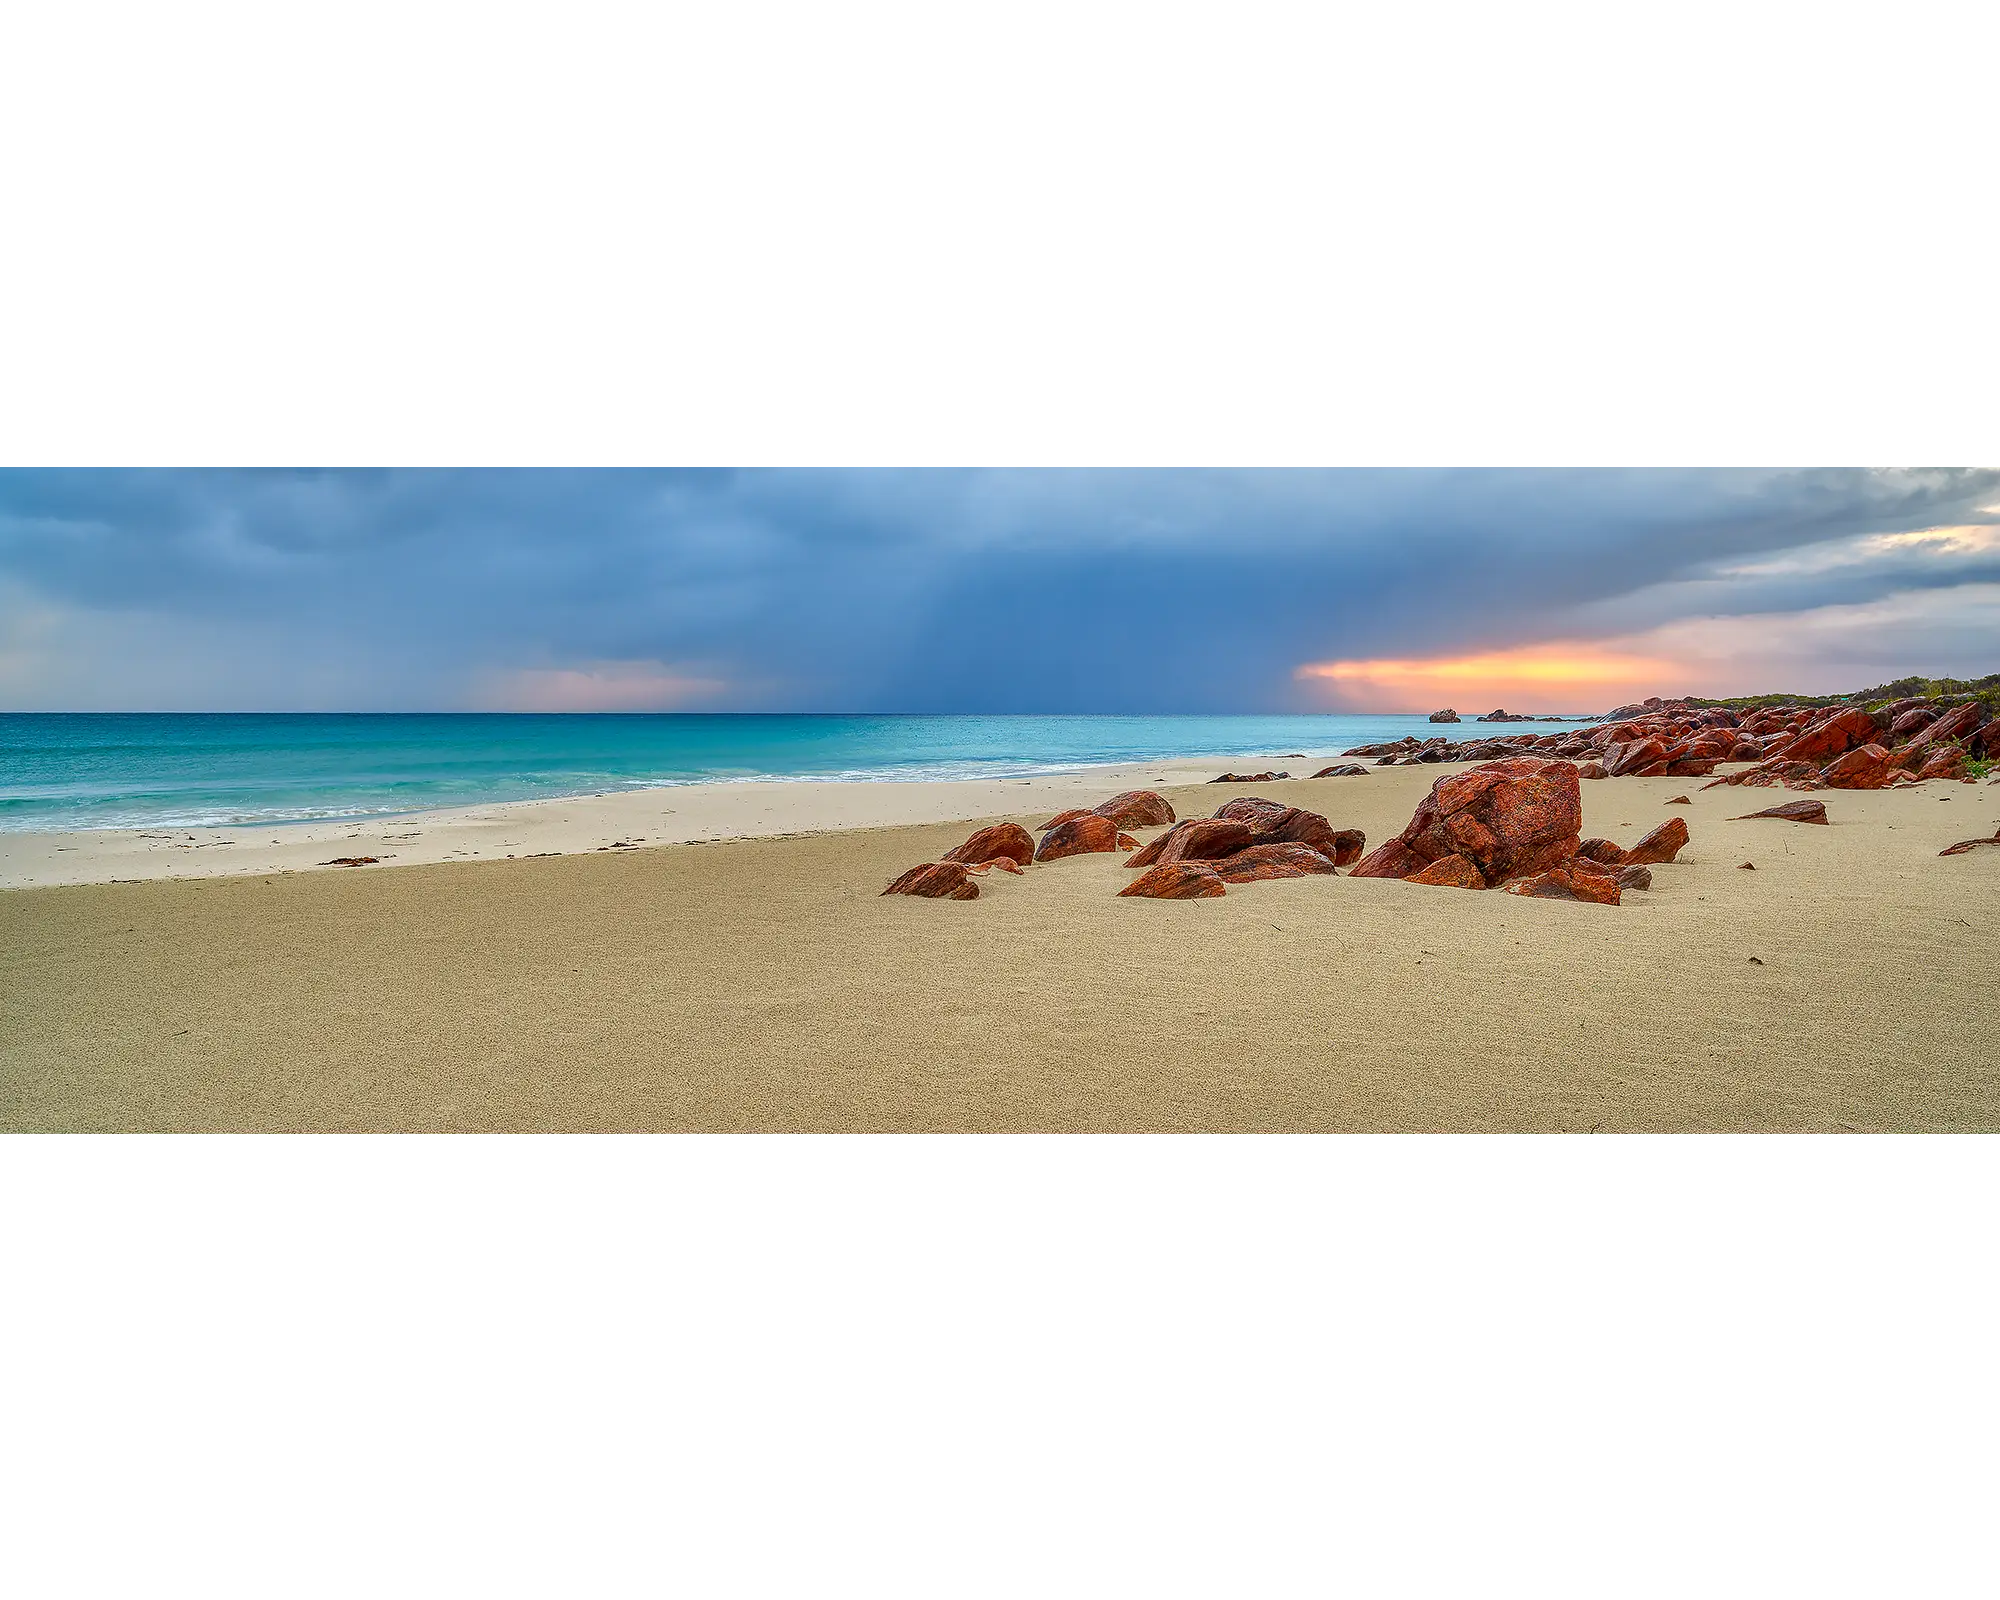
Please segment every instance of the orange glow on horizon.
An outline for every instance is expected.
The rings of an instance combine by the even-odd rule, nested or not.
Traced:
[[[1305,664],[1295,670],[1296,679],[1330,684],[1341,699],[1382,709],[1431,710],[1443,707],[1551,712],[1600,708],[1598,702],[1667,692],[1687,676],[1685,665],[1670,659],[1615,650],[1586,642],[1552,642],[1457,657],[1331,661]]]

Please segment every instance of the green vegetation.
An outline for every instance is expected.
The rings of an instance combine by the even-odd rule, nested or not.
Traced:
[[[1985,779],[1996,765],[1993,759],[1985,758],[1969,758],[1965,765],[1965,775],[1978,779]]]
[[[1973,680],[1946,678],[1932,679],[1912,676],[1852,693],[1834,695],[1766,694],[1721,699],[1687,698],[1686,705],[1705,708],[1714,707],[1745,711],[1779,705],[1826,706],[1857,704],[1872,708],[1902,699],[1923,698],[1977,699],[1991,715],[2000,715],[2000,672]]]

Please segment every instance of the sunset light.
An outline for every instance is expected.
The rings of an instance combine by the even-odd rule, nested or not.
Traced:
[[[1344,660],[1306,664],[1296,669],[1295,678],[1329,684],[1343,703],[1374,709],[1429,709],[1459,700],[1471,706],[1550,712],[1591,708],[1611,697],[1663,693],[1686,674],[1681,665],[1673,660],[1618,651],[1589,643],[1558,641],[1466,656],[1406,659]]]

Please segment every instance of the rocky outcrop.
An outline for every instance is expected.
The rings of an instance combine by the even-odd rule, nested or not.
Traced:
[[[1369,776],[1369,770],[1365,765],[1350,762],[1326,767],[1311,775],[1315,778]]]
[[[1829,820],[1824,803],[1816,800],[1798,800],[1730,820],[1784,820],[1811,824],[1828,825]]]
[[[1883,788],[1889,784],[1892,774],[1889,751],[1876,743],[1866,743],[1843,754],[1826,766],[1820,775],[1827,786],[1833,788],[1868,790]]]
[[[1256,842],[1251,825],[1234,818],[1186,819],[1143,847],[1127,861],[1126,866],[1135,868],[1187,860],[1211,860],[1236,853]]]
[[[1655,828],[1624,853],[1620,864],[1649,865],[1671,862],[1688,842],[1690,836],[1686,821],[1675,816]]]
[[[1153,791],[1129,791],[1116,796],[1094,808],[1095,814],[1110,818],[1121,828],[1139,828],[1169,825],[1176,820],[1173,808],[1166,799]]]
[[[1289,778],[1289,774],[1285,772],[1273,771],[1255,774],[1246,774],[1226,773],[1208,781],[1212,783],[1244,783],[1267,782],[1285,780]]]
[[[1822,716],[1793,738],[1770,753],[1774,756],[1789,760],[1822,763],[1860,745],[1871,742],[1877,730],[1873,715],[1858,707],[1847,707]]]
[[[1477,890],[1487,888],[1487,883],[1477,867],[1463,855],[1451,854],[1432,862],[1422,870],[1411,874],[1402,881],[1430,886],[1443,886]]]
[[[979,897],[979,886],[970,880],[966,865],[956,862],[921,864],[904,873],[882,891],[883,895],[910,895],[919,897],[969,900]]]
[[[1050,826],[1033,858],[1040,863],[1086,853],[1108,853],[1117,850],[1120,830],[1110,818],[1090,812]]]
[[[1484,765],[1439,779],[1402,833],[1364,858],[1354,869],[1355,876],[1406,878],[1449,855],[1461,855],[1476,868],[1487,885],[1541,872],[1569,859],[1578,850],[1581,813],[1577,768],[1568,762],[1521,756]]]
[[[1335,875],[1336,869],[1333,861],[1309,845],[1298,843],[1269,843],[1252,845],[1213,862],[1214,869],[1224,882],[1240,884],[1254,881],[1320,875]]]
[[[943,861],[973,865],[999,858],[1005,858],[1025,866],[1035,857],[1035,841],[1027,830],[1015,823],[998,823],[979,830],[958,847],[944,856]]]
[[[1431,713],[1428,719],[1431,723],[1437,724],[1450,723],[1458,723],[1461,719],[1455,710],[1447,708]]]
[[[1201,862],[1176,861],[1154,865],[1119,891],[1119,896],[1179,900],[1217,897],[1226,893],[1224,883],[1213,865]]]

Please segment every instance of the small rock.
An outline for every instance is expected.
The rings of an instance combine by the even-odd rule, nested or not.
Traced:
[[[1623,854],[1623,862],[1633,864],[1657,864],[1673,861],[1679,850],[1687,844],[1690,835],[1686,823],[1677,816],[1655,828]]]
[[[1824,803],[1816,800],[1798,800],[1730,820],[1785,820],[1818,825],[1830,825]]]
[[[1210,780],[1211,783],[1245,783],[1279,781],[1290,778],[1287,772],[1266,772],[1258,774],[1244,774],[1226,773]]]
[[[347,867],[357,867],[374,864],[378,864],[380,858],[372,856],[359,856],[336,858],[320,865],[326,866]]]
[[[1739,864],[1739,870],[1756,870],[1753,862],[1746,862]]]
[[[1369,776],[1369,769],[1363,764],[1350,762],[1327,767],[1311,775],[1316,778],[1358,776]]]
[[[1689,796],[1685,795],[1679,795],[1668,800],[1664,803],[1670,805],[1691,805],[1691,800]]]
[[[964,900],[978,898],[979,886],[970,880],[966,865],[955,862],[922,864],[907,871],[882,891],[883,895],[910,895],[919,897]]]
[[[1213,865],[1207,863],[1179,860],[1153,866],[1118,892],[1121,897],[1138,897],[1176,900],[1217,897],[1226,893],[1223,881]]]
[[[1614,877],[1621,890],[1629,889],[1648,890],[1652,885],[1652,876],[1648,865],[1629,864],[1617,867]]]
[[[1483,877],[1475,866],[1462,855],[1450,854],[1436,860],[1419,872],[1413,874],[1403,880],[1409,883],[1483,890],[1487,886]]]

